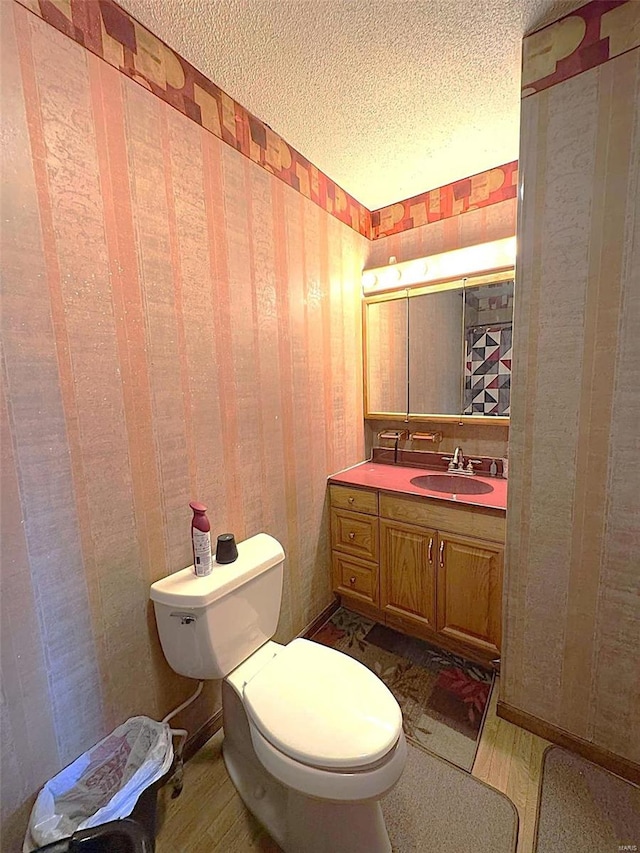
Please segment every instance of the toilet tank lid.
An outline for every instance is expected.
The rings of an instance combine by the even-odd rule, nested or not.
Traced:
[[[231,564],[219,564],[213,561],[213,571],[205,577],[196,577],[192,566],[176,572],[152,584],[150,592],[150,600],[167,605],[188,608],[201,608],[209,605],[247,581],[283,561],[285,556],[282,546],[276,539],[265,533],[260,533],[238,544],[238,558]]]

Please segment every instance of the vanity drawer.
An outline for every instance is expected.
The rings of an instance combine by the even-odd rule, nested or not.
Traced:
[[[331,507],[350,510],[374,515],[378,515],[378,493],[375,491],[369,491],[331,484],[330,489]]]
[[[381,493],[380,498],[380,515],[385,518],[421,525],[435,529],[505,543],[506,521],[505,513],[499,510],[478,508],[467,504],[458,507],[449,505],[445,502]]]
[[[331,510],[331,530],[332,548],[356,556],[374,561],[378,559],[378,518],[335,508]]]
[[[361,560],[347,556],[334,550],[332,554],[334,590],[356,595],[372,602],[377,602],[377,566],[368,564]]]

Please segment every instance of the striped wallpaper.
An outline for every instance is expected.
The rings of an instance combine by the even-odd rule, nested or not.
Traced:
[[[214,532],[233,531],[239,540],[264,529],[283,541],[288,558],[278,640],[290,639],[330,601],[325,512],[325,476],[362,458],[360,269],[513,234],[515,198],[370,241],[336,217],[17,2],[2,2],[3,146],[2,246],[1,601],[2,851],[18,851],[32,797],[42,782],[127,716],[138,713],[159,717],[189,694],[192,684],[170,672],[160,649],[147,594],[150,582],[190,563],[188,500],[207,502]],[[502,699],[618,754],[637,760],[637,679],[633,653],[640,638],[635,599],[638,578],[627,556],[638,547],[636,504],[640,401],[633,375],[638,363],[638,115],[627,109],[620,92],[638,91],[638,49],[525,98],[523,159],[528,192],[523,210],[517,315],[520,331],[512,416],[507,641]],[[446,439],[501,456],[507,432],[447,435]],[[211,685],[183,722],[194,731],[220,704],[216,685]],[[568,473],[549,488],[549,471]],[[45,3],[52,13],[78,5]]]
[[[282,541],[288,555],[283,606],[277,639],[289,640],[331,601],[325,517],[325,476],[363,457],[360,278],[369,241],[18,4],[0,4],[4,97],[2,246],[3,368],[2,399],[2,850],[17,850],[34,792],[49,777],[123,719],[138,712],[160,717],[192,691],[192,683],[171,673],[160,650],[148,598],[149,583],[190,563],[190,498],[207,503],[214,533],[233,531],[239,540],[264,529]],[[194,730],[219,706],[213,685],[186,722]]]
[[[640,356],[640,46],[522,100],[521,166],[525,197],[519,215],[512,410],[510,429],[510,472],[507,523],[506,621],[500,698],[512,706],[616,755],[640,764],[640,685],[638,664],[640,644],[640,385],[637,378]]]

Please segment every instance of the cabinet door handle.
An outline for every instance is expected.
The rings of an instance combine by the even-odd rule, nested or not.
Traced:
[[[444,548],[445,544],[444,540],[441,540],[439,551],[439,561],[440,567],[444,567]]]
[[[431,564],[433,563],[433,537],[430,537],[428,545],[428,563]]]
[[[355,576],[351,576],[349,580],[350,584],[352,584],[352,585],[356,583],[356,578]]]
[[[350,540],[356,539],[355,538],[355,532],[351,531],[348,535]]]

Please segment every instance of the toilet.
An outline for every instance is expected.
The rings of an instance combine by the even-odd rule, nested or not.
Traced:
[[[151,591],[160,639],[167,662],[178,673],[194,679],[223,679],[222,690],[224,739],[223,756],[227,770],[243,801],[285,853],[388,853],[391,849],[379,801],[398,782],[406,761],[407,751],[399,705],[387,687],[363,664],[335,650],[299,637],[284,646],[271,641],[276,630],[282,596],[284,552],[279,542],[263,532],[238,544],[238,559],[230,565],[215,565],[211,575],[196,578],[192,566],[152,584]]]

